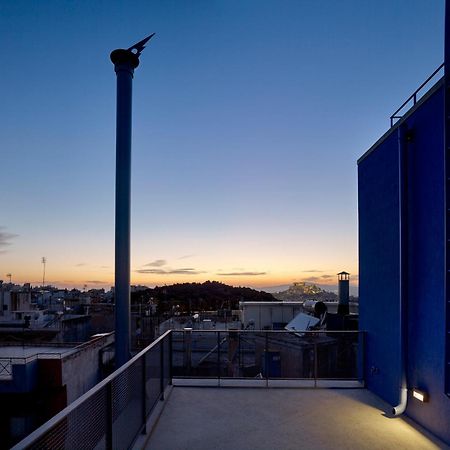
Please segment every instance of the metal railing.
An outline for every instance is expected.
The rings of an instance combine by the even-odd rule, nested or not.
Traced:
[[[163,399],[165,388],[169,385],[171,378],[170,372],[171,348],[170,331],[168,331],[113,373],[13,447],[14,450],[27,449],[129,449],[137,437],[144,431],[147,419],[158,402]]]
[[[356,331],[310,331],[306,332],[278,331],[212,330],[209,331],[169,330],[125,364],[16,445],[12,450],[27,449],[129,449],[140,434],[146,432],[146,423],[153,409],[164,396],[165,389],[172,381],[193,378],[279,380],[351,380],[364,381],[364,333]]]
[[[360,331],[309,331],[305,332],[281,331],[243,331],[239,330],[217,331],[184,331],[172,330],[172,373],[174,378],[256,379],[337,380],[354,380],[364,383],[364,333]]]
[[[394,120],[397,119],[397,120],[402,119],[403,115],[396,115],[412,101],[413,106],[417,103],[419,92],[438,74],[444,67],[444,63],[442,63],[413,93],[394,113],[390,116],[390,123],[391,127],[395,124]]]

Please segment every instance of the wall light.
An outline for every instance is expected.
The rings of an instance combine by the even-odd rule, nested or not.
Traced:
[[[425,392],[417,389],[413,389],[412,392],[413,397],[418,400],[422,402],[428,402],[428,394]]]

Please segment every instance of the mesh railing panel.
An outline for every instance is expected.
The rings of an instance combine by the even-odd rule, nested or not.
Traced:
[[[358,349],[358,334],[329,334],[325,336],[321,336],[316,345],[317,349],[317,378],[324,379],[358,379],[358,367],[357,363]]]
[[[314,349],[314,343],[315,337],[311,336],[302,336],[297,333],[275,332],[267,333],[267,348],[263,349],[262,359],[263,369],[263,376],[269,378],[300,379],[310,379],[315,377],[315,365],[314,360],[315,356]]]
[[[170,384],[171,380],[171,350],[170,335],[168,338],[163,341],[162,342],[164,359],[163,357],[163,382],[164,388]]]
[[[114,449],[124,449],[128,447],[140,430],[143,424],[143,416],[142,409],[143,405],[142,396],[143,373],[142,364],[142,358],[133,363],[128,369],[120,374],[112,380],[112,405],[113,427],[113,438],[112,440]]]
[[[144,425],[146,419],[154,406],[161,397],[162,390],[170,383],[170,333],[154,343],[141,355],[136,357],[117,372],[113,374],[100,385],[93,388],[91,392],[86,393],[83,399],[76,405],[69,405],[61,419],[52,419],[21,442],[14,449],[36,449],[101,450],[106,448],[121,449],[130,448]]]
[[[107,402],[106,389],[102,389],[87,399],[27,448],[35,450],[66,449],[71,450],[88,449],[104,449],[105,445],[106,423],[107,425],[106,408]]]
[[[238,349],[237,353],[238,363],[238,377],[247,378],[260,378],[262,373],[261,356],[261,344],[264,340],[262,333],[254,332],[246,332],[244,333],[239,333],[238,342]]]
[[[205,333],[199,332],[197,333],[184,333],[184,340],[185,362],[185,375],[201,378],[212,377],[218,377],[217,362],[217,333]]]
[[[358,332],[332,333],[324,331],[310,332],[264,331],[251,331],[226,330],[222,331],[196,331],[188,332],[179,331],[173,333],[173,376],[193,378],[219,377],[224,378],[314,379],[343,379],[347,380],[362,379],[363,334]]]
[[[158,345],[154,347],[145,355],[146,371],[146,415],[148,415],[154,407],[158,401],[160,397],[160,378],[161,372],[160,368],[161,354],[161,348],[159,343]]]

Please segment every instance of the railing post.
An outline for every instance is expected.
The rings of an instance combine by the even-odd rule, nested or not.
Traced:
[[[105,450],[112,450],[113,446],[113,413],[112,408],[113,410],[112,393],[112,384],[110,381],[106,386],[106,423],[105,446]]]
[[[221,366],[220,359],[220,331],[217,331],[217,355],[218,353],[217,362],[217,368],[218,384],[220,387],[220,370]]]
[[[317,383],[318,367],[317,348],[317,342],[314,342],[314,376],[315,384],[314,382],[315,387],[317,387]]]
[[[239,378],[241,375],[241,331],[238,331],[238,365],[239,369],[238,374]]]
[[[164,345],[164,341],[163,339],[160,343],[160,400],[163,401],[164,399]]]
[[[173,331],[171,330],[169,334],[169,384],[172,384],[173,370]]]
[[[146,397],[146,382],[147,378],[146,369],[146,355],[148,354],[144,354],[142,358],[142,388],[141,392],[142,400],[142,416],[143,428],[142,433],[146,435],[146,418],[147,420],[146,413],[147,406]]]
[[[265,373],[266,383],[266,387],[268,387],[269,372],[268,361],[268,331],[266,331],[265,334],[265,341],[264,360],[264,366],[266,374]]]

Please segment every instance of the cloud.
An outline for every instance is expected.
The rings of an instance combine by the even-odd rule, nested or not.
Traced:
[[[243,271],[239,272],[234,272],[220,273],[216,273],[216,275],[221,276],[258,276],[265,275],[268,273],[266,272],[258,272],[246,271]]]
[[[193,254],[189,254],[176,258],[179,260],[187,259],[192,257],[196,255]]]
[[[145,266],[154,267],[159,267],[163,266],[167,264],[167,261],[162,259],[158,259],[144,265],[145,268]]]
[[[108,269],[111,267],[109,266],[100,266],[101,269]]]
[[[84,263],[79,263],[74,266],[76,267],[80,267],[85,266],[88,264]]]
[[[87,284],[108,284],[108,282],[99,280],[88,280],[84,282]]]
[[[207,272],[203,271],[197,270],[194,268],[181,268],[177,269],[140,269],[135,271],[135,272],[143,274],[167,275],[179,274],[180,275],[193,275],[205,273]]]
[[[56,280],[45,280],[45,284],[46,286],[51,285],[56,286],[54,285],[60,284],[60,281]],[[30,281],[30,284],[33,286],[41,286],[42,284],[42,278],[41,280],[35,281]]]
[[[4,231],[5,227],[0,226],[0,253],[5,253],[8,251],[4,248],[12,245],[11,239],[12,240],[18,236],[17,234],[11,233]]]
[[[310,270],[305,270],[301,272],[303,273],[323,273],[323,271],[321,270],[312,269]]]
[[[318,283],[332,281],[337,281],[337,277],[334,275],[324,274],[326,275],[308,277],[303,279],[302,281],[307,282],[314,283]]]

